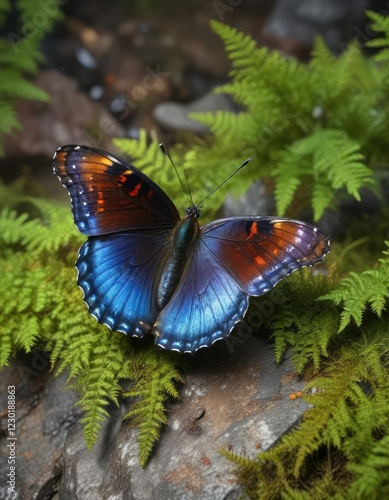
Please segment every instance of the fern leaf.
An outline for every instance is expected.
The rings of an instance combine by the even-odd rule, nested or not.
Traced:
[[[22,78],[19,73],[13,70],[4,70],[0,84],[0,95],[1,95],[7,98],[11,97],[17,99],[26,99],[44,101],[48,102],[49,98],[47,93]]]
[[[91,449],[96,440],[103,421],[107,418],[109,414],[106,408],[110,399],[118,406],[118,396],[121,391],[121,387],[119,383],[119,376],[122,372],[127,345],[125,336],[106,331],[99,337],[97,336],[91,340],[91,336],[84,336],[84,342],[88,344],[90,351],[89,358],[83,370],[79,373],[76,381],[74,382],[73,387],[78,388],[82,388],[85,393],[78,403],[77,403],[86,414],[82,421],[84,425],[84,434],[88,449]]]
[[[7,133],[20,129],[20,124],[16,116],[15,110],[12,105],[4,101],[0,100],[0,134]]]
[[[297,142],[285,152],[280,154],[277,166],[274,170],[273,174],[275,178],[275,196],[277,211],[281,216],[285,215],[286,210],[291,203],[301,182],[303,175],[309,173],[307,162],[304,159],[301,150],[301,143]]]
[[[280,155],[280,161],[274,172],[276,180],[276,200],[278,209],[282,215],[293,197],[303,175],[312,170],[312,181],[313,185],[312,200],[315,221],[321,217],[325,209],[331,205],[335,197],[336,190],[345,188],[351,196],[360,201],[359,189],[373,183],[372,171],[362,163],[363,156],[360,152],[360,146],[343,132],[330,129],[325,130],[321,129],[308,136],[296,142]],[[286,178],[288,170],[293,173],[289,185]]]
[[[251,37],[245,35],[234,28],[233,28],[212,19],[210,23],[212,28],[220,37],[224,42],[226,51],[233,62],[233,67],[236,68],[245,67],[252,62],[252,57],[255,51],[255,43]],[[239,74],[236,71],[235,74]]]
[[[356,477],[349,491],[349,498],[386,498],[389,494],[389,435],[385,435],[381,440],[374,444],[365,458],[359,463],[350,464],[349,469]]]
[[[331,300],[337,305],[342,305],[341,321],[339,331],[341,331],[348,326],[352,318],[359,327],[362,323],[363,314],[368,304],[377,316],[381,316],[389,297],[389,267],[387,264],[388,259],[382,259],[380,267],[375,270],[367,270],[360,274],[351,271],[348,277],[344,278],[338,286],[331,292],[320,297],[318,300]]]
[[[156,350],[149,350],[139,360],[144,366],[142,372],[142,378],[138,378],[134,387],[124,395],[128,397],[140,398],[133,405],[124,418],[131,419],[133,425],[136,425],[139,429],[139,459],[142,466],[146,464],[155,442],[159,436],[161,426],[167,423],[164,407],[164,402],[168,396],[175,398],[179,397],[175,385],[176,382],[182,382],[182,378],[172,362],[172,357],[161,356]]]
[[[373,22],[370,27],[373,30],[377,32],[382,32],[384,36],[380,37],[367,41],[366,45],[369,47],[379,48],[383,49],[379,53],[375,55],[375,61],[385,61],[389,60],[389,17],[378,13],[373,11],[367,11],[368,16]]]

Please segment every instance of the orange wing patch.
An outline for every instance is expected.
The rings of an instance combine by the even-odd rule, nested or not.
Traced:
[[[99,213],[104,212],[105,208],[104,207],[105,202],[103,196],[101,192],[97,192],[98,197],[97,202],[98,206],[96,212],[97,213]]]
[[[256,255],[254,258],[255,261],[258,266],[261,267],[266,265],[266,262],[264,258],[259,255]]]
[[[140,190],[142,186],[141,183],[139,183],[130,191],[129,192],[129,196],[134,197],[138,196]]]
[[[258,231],[257,222],[255,221],[251,223],[250,231],[246,239],[247,240],[253,239],[258,233]]]

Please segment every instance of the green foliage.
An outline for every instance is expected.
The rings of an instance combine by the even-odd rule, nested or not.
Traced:
[[[387,249],[375,269],[352,273],[338,282],[337,273],[333,265],[331,278],[336,282],[334,288],[327,276],[319,274],[312,276],[309,270],[294,274],[278,286],[276,295],[262,297],[254,304],[259,312],[272,305],[271,312],[264,318],[263,326],[272,332],[275,343],[276,360],[280,362],[289,345],[292,351],[291,359],[298,373],[310,373],[315,376],[305,386],[305,399],[311,406],[296,429],[282,438],[274,447],[260,454],[254,461],[228,452],[222,452],[237,465],[236,474],[251,498],[365,498],[384,498],[389,490],[389,454],[387,448],[389,432],[389,317],[387,309],[389,294],[389,281],[388,276],[389,252]],[[371,311],[365,309],[369,303]]]
[[[49,97],[46,93],[32,84],[26,79],[37,73],[38,65],[43,59],[40,49],[40,44],[45,34],[51,30],[55,23],[61,16],[59,9],[60,0],[43,0],[38,3],[31,0],[18,0],[12,3],[7,0],[0,0],[0,25],[3,26],[13,6],[17,9],[19,16],[19,23],[17,33],[9,31],[4,38],[0,38],[0,71],[1,75],[0,84],[0,154],[2,154],[2,138],[4,134],[12,133],[21,127],[16,115],[15,106],[16,100],[27,99],[43,101],[48,101]]]
[[[276,51],[271,51],[265,47],[257,48],[251,38],[228,26],[212,20],[211,26],[223,41],[232,65],[232,81],[215,90],[228,95],[245,109],[239,113],[224,111],[195,113],[190,116],[209,126],[211,134],[201,139],[194,139],[190,152],[186,154],[182,145],[175,146],[172,152],[178,166],[186,171],[193,193],[200,199],[212,190],[218,181],[224,180],[246,157],[251,156],[253,160],[228,186],[235,195],[241,194],[259,177],[269,186],[275,185],[277,215],[292,214],[312,206],[315,221],[319,219],[327,208],[334,208],[339,197],[351,196],[359,202],[361,188],[368,187],[377,191],[376,179],[378,166],[388,164],[387,133],[389,126],[389,101],[387,93],[389,66],[385,65],[378,67],[374,61],[364,56],[359,48],[351,45],[340,57],[335,57],[320,38],[316,42],[311,61],[307,64],[286,58]],[[172,172],[153,144],[148,147],[144,134],[139,140],[118,139],[114,144],[132,156],[160,185],[167,186],[180,208],[185,208],[189,203]],[[224,200],[223,190],[213,195],[212,206],[206,206],[207,215],[216,212]],[[382,29],[383,22],[376,21]]]
[[[275,355],[277,362],[281,362],[288,345],[293,347],[291,359],[297,372],[302,373],[307,364],[312,363],[315,369],[319,368],[324,357],[328,357],[328,348],[331,340],[337,332],[339,321],[337,310],[330,305],[324,309],[317,299],[320,295],[329,289],[330,283],[327,276],[321,275],[313,275],[309,269],[299,273],[295,273],[286,280],[278,285],[277,295],[283,299],[273,301],[274,309],[264,322],[265,328],[270,330],[275,343]],[[266,294],[263,298],[258,299],[259,304],[268,300]]]
[[[273,448],[261,453],[253,460],[232,452],[223,452],[236,466],[236,475],[250,498],[270,499],[349,498],[385,498],[389,492],[389,455],[388,451],[389,413],[389,318],[388,314],[389,282],[388,250],[371,269],[372,257],[365,248],[375,252],[382,233],[387,239],[387,218],[384,209],[374,222],[368,215],[352,227],[343,246],[335,244],[327,275],[313,274],[308,270],[294,274],[277,286],[276,292],[252,301],[252,326],[259,325],[271,333],[275,346],[276,359],[280,363],[288,347],[296,372],[312,376],[305,389],[305,399],[312,405],[297,428],[282,438]],[[240,173],[244,178],[238,190],[250,184],[254,174],[271,186],[274,179],[277,214],[296,213],[309,206],[317,221],[328,208],[336,209],[339,198],[352,197],[359,202],[361,188],[369,187],[379,194],[380,165],[387,166],[389,161],[385,138],[388,128],[388,55],[389,23],[387,17],[370,12],[373,29],[384,33],[367,44],[383,49],[370,60],[355,46],[348,47],[340,57],[335,57],[319,38],[316,43],[311,61],[306,65],[284,58],[278,53],[255,47],[251,39],[232,28],[213,21],[212,26],[224,42],[232,64],[232,81],[217,90],[228,94],[246,109],[236,115],[226,112],[196,114],[192,116],[210,127],[213,142],[206,139],[195,146],[195,157],[206,178],[208,158],[241,159],[248,155],[253,156],[252,170]],[[380,215],[384,229],[380,232]]]
[[[372,11],[368,11],[367,14],[373,22],[370,27],[373,31],[378,32],[383,32],[383,37],[378,37],[368,41],[366,44],[369,47],[379,48],[381,49],[375,57],[376,61],[389,61],[389,17],[381,15],[377,13]]]
[[[361,326],[363,313],[366,309],[366,305],[369,304],[373,312],[379,316],[381,316],[389,297],[389,251],[384,251],[384,258],[380,259],[380,264],[377,269],[369,270],[359,274],[351,271],[348,277],[344,278],[336,288],[329,293],[320,297],[320,301],[330,299],[337,305],[342,304],[343,308],[339,330],[340,332],[351,322],[351,318],[353,318],[357,326]],[[389,241],[385,243],[389,247]]]
[[[371,171],[362,162],[363,156],[360,152],[360,145],[352,140],[343,131],[328,129],[315,131],[310,135],[300,140],[296,141],[280,155],[280,161],[274,173],[277,179],[275,194],[277,205],[280,212],[284,213],[292,201],[304,175],[309,175],[310,170],[313,170],[312,205],[315,220],[319,219],[323,214],[326,208],[333,207],[339,190],[345,188],[356,200],[360,201],[359,188],[373,182]],[[291,173],[294,169],[296,174],[291,178]],[[294,165],[299,165],[295,170]]]
[[[6,365],[10,357],[21,351],[29,352],[35,344],[50,353],[50,364],[59,366],[59,371],[68,369],[72,386],[81,392],[79,404],[84,413],[85,437],[88,448],[92,448],[102,424],[109,414],[107,408],[110,401],[118,405],[119,397],[141,397],[140,401],[135,403],[129,413],[139,427],[140,459],[144,466],[158,436],[159,427],[166,422],[163,403],[167,396],[177,397],[177,392],[173,384],[181,380],[178,369],[183,367],[183,360],[157,348],[135,347],[130,338],[120,333],[115,333],[100,325],[88,313],[82,298],[82,292],[76,287],[76,273],[74,262],[78,247],[84,239],[78,232],[73,223],[69,207],[44,200],[18,196],[14,190],[8,187],[9,204],[12,199],[12,206],[0,211],[0,272],[2,276],[2,307],[0,313],[0,365]],[[130,392],[123,389],[121,382],[128,380],[136,384]],[[152,390],[148,392],[149,383]]]
[[[292,432],[284,436],[276,446],[260,454],[256,460],[248,460],[233,454],[225,453],[237,466],[237,473],[252,498],[333,498],[384,498],[389,486],[389,456],[387,448],[389,421],[388,332],[389,322],[387,317],[384,322],[373,321],[359,335],[359,342],[345,342],[320,375],[307,384],[305,400],[313,406],[305,413],[302,423]],[[376,342],[381,334],[382,342]]]

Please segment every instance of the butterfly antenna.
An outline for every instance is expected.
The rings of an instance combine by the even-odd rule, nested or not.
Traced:
[[[178,178],[183,191],[187,190],[188,193],[191,201],[192,206],[193,205],[193,201],[191,192],[187,176],[185,170],[184,173],[187,186],[186,189],[179,174],[176,166],[173,160],[163,143],[160,143],[159,146],[163,154],[167,156],[173,167]]]
[[[230,179],[236,174],[243,168],[251,161],[251,158],[248,158],[233,172],[221,183],[215,188],[204,198],[199,202],[197,206],[199,207],[213,194],[219,189]]]

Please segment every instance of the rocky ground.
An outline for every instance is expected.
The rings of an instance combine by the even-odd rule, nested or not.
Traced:
[[[129,427],[128,422],[121,422],[129,401],[122,402],[119,408],[113,407],[96,444],[91,453],[86,450],[79,410],[74,405],[79,395],[66,388],[66,373],[56,377],[50,372],[46,355],[35,350],[30,356],[16,361],[4,371],[0,384],[0,408],[6,408],[7,385],[16,385],[17,496],[8,495],[4,483],[0,490],[0,499],[41,500],[52,498],[64,500],[129,499],[145,500],[153,498],[186,499],[236,499],[243,493],[233,474],[233,464],[220,454],[220,449],[228,450],[254,457],[262,450],[266,449],[297,423],[308,405],[294,394],[303,388],[304,383],[296,377],[289,361],[285,360],[280,366],[275,366],[273,348],[265,341],[252,335],[243,340],[239,336],[237,341],[222,342],[190,358],[190,369],[180,390],[180,400],[169,405],[167,411],[169,423],[163,430],[154,452],[145,468],[141,468],[138,461],[137,431]],[[5,426],[7,417],[4,411],[1,416],[2,433],[0,450],[6,450]],[[1,477],[5,477],[8,467],[4,455],[0,467]]]

